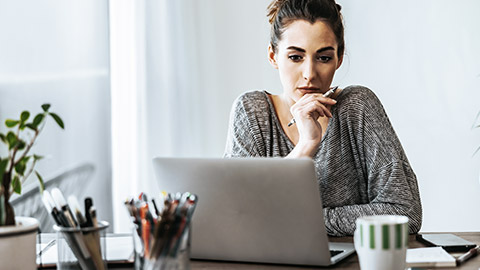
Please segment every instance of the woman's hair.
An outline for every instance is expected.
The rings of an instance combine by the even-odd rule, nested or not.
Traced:
[[[338,46],[337,54],[339,58],[343,54],[345,49],[344,36],[344,29],[341,12],[341,6],[335,3],[335,0],[273,0],[267,8],[268,13],[267,16],[271,25],[271,40],[270,42],[273,49],[276,52],[278,44],[286,27],[291,23],[296,20],[302,19],[314,23],[318,20],[325,22],[330,26],[335,35]]]

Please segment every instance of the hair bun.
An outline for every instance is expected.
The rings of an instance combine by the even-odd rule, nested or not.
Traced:
[[[275,0],[271,2],[267,8],[268,13],[267,16],[268,19],[270,24],[272,24],[274,23],[278,13],[285,2],[289,0]]]
[[[340,12],[342,8],[341,5],[337,4],[336,3],[337,11]]]

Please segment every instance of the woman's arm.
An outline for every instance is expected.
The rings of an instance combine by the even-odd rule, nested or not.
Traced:
[[[224,157],[250,157],[265,156],[257,145],[262,142],[258,140],[256,134],[260,134],[259,128],[252,124],[250,119],[253,112],[252,106],[255,101],[248,98],[247,93],[237,98],[233,104],[230,116],[226,145],[224,153]]]
[[[329,182],[338,187],[323,196],[331,196],[322,199],[330,202],[324,210],[326,228],[330,235],[352,235],[355,229],[355,221],[358,217],[368,215],[404,215],[410,218],[409,227],[411,233],[419,232],[422,221],[422,210],[417,180],[399,140],[381,103],[373,92],[366,87],[352,87],[345,92],[337,108],[339,121],[342,126],[340,130],[341,138],[335,138],[339,143],[337,147],[341,145],[345,147],[340,149],[336,148],[331,150],[351,155],[346,160],[353,163],[355,169],[348,173],[353,178],[347,177],[335,178],[335,183],[331,177]],[[334,201],[350,201],[352,205],[339,205]],[[349,186],[349,192],[345,191],[341,186]],[[349,200],[345,200],[343,196],[353,196]],[[324,166],[335,166],[334,163],[328,163]],[[357,185],[352,185],[352,181],[356,181]],[[355,192],[350,191],[355,187]],[[341,175],[346,175],[344,171]]]
[[[352,235],[355,229],[355,222],[358,217],[370,215],[403,215],[409,217],[409,233],[415,233],[419,231],[422,223],[422,210],[416,178],[408,162],[400,162],[389,164],[373,172],[369,175],[368,186],[368,204],[350,205],[338,207],[328,207],[324,208],[325,224],[328,234],[336,236]]]

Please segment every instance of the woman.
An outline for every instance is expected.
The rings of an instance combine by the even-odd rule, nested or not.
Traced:
[[[360,86],[352,86],[335,90],[331,97],[323,96],[330,88],[335,73],[342,63],[344,51],[344,41],[341,8],[334,0],[276,0],[269,5],[268,14],[271,25],[271,42],[268,49],[268,58],[273,67],[278,69],[283,89],[283,95],[273,95],[265,91],[254,91],[243,94],[235,101],[231,116],[225,157],[279,157],[294,158],[307,157],[312,158],[315,164],[318,184],[322,194],[326,229],[329,234],[335,236],[352,235],[355,229],[355,221],[358,217],[366,215],[392,214],[409,216],[409,233],[417,233],[421,227],[422,211],[416,177],[380,101],[370,89]]]

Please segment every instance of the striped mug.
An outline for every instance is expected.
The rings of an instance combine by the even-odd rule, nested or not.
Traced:
[[[388,215],[379,215],[375,216],[367,216],[361,217],[356,220],[356,229],[354,235],[354,240],[355,248],[359,258],[360,266],[361,270],[404,270],[406,266],[406,252],[408,241],[408,217],[404,216]]]

